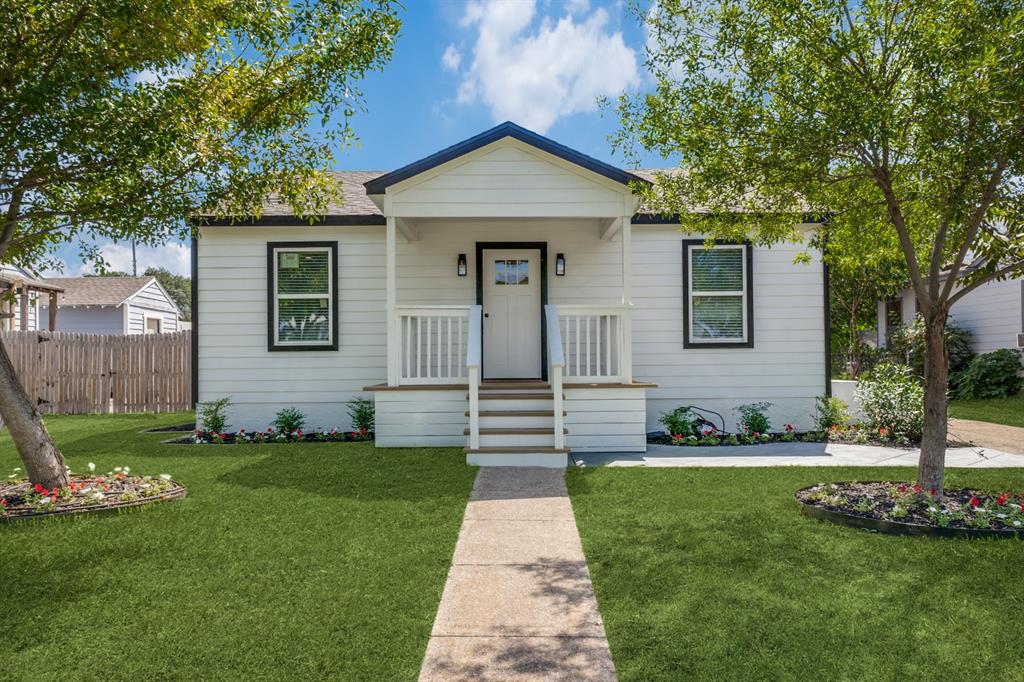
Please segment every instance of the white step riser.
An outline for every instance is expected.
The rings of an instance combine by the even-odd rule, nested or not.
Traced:
[[[552,410],[553,403],[553,399],[497,399],[493,400],[480,400],[479,402],[481,411],[538,411],[543,410],[548,411]]]
[[[467,464],[473,466],[537,467],[559,468],[566,469],[568,462],[568,455],[564,454],[528,453],[488,453],[484,454],[472,453],[467,455]]]
[[[554,447],[554,438],[553,434],[480,434],[480,447]]]
[[[553,428],[553,416],[480,416],[480,428]]]

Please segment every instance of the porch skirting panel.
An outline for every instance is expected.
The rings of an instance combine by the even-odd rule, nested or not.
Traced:
[[[573,452],[646,452],[646,387],[574,388],[569,384],[564,387],[565,407],[566,446]]]
[[[376,447],[463,447],[466,443],[465,430],[468,426],[466,386],[456,388],[437,390],[378,390],[374,392],[376,415]]]

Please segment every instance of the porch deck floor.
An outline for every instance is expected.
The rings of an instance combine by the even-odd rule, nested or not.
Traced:
[[[420,680],[616,680],[614,667],[561,470],[493,467],[480,469],[466,512],[420,674]]]

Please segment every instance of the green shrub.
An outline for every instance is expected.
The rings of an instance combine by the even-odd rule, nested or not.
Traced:
[[[918,377],[924,378],[925,332],[923,320],[918,316],[911,325],[901,325],[889,333],[887,345],[893,361],[910,365]],[[971,344],[972,333],[950,321],[946,324],[946,335],[949,358],[949,371],[951,376],[965,369],[974,356]]]
[[[274,420],[271,422],[271,426],[280,434],[290,434],[301,430],[305,423],[305,415],[298,409],[289,407],[283,409],[276,413]]]
[[[347,403],[347,410],[352,422],[353,429],[362,432],[370,432],[374,431],[375,425],[375,409],[374,402],[368,399],[359,397],[352,400]]]
[[[204,430],[219,433],[223,432],[228,424],[226,412],[231,403],[231,397],[229,396],[219,399],[198,403],[199,426]]]
[[[769,432],[770,428],[770,423],[765,413],[773,404],[766,401],[741,405],[734,410],[739,414],[738,423],[741,431],[752,434],[754,433],[765,434]]]
[[[1014,349],[1001,349],[975,357],[964,371],[959,373],[953,381],[955,397],[959,399],[979,399],[1007,397],[1018,393],[1024,384],[1024,379],[1021,375],[1021,352]]]
[[[855,394],[865,415],[868,426],[875,431],[884,430],[889,437],[897,440],[903,438],[916,443],[921,437],[923,426],[923,386],[910,367],[898,364],[881,364],[870,375],[859,380]]]
[[[676,435],[687,436],[696,434],[699,421],[697,417],[692,411],[690,407],[682,406],[670,412],[664,414],[659,418],[659,422],[664,425],[670,435]]]
[[[850,422],[850,416],[848,410],[849,406],[846,402],[836,397],[820,396],[816,398],[816,413],[813,415],[817,430],[822,431],[827,431],[834,427],[844,427]]]

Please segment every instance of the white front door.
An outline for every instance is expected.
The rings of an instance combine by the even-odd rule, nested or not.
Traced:
[[[483,315],[483,378],[541,378],[541,258],[539,249],[486,249],[482,251],[483,265],[482,301]]]

